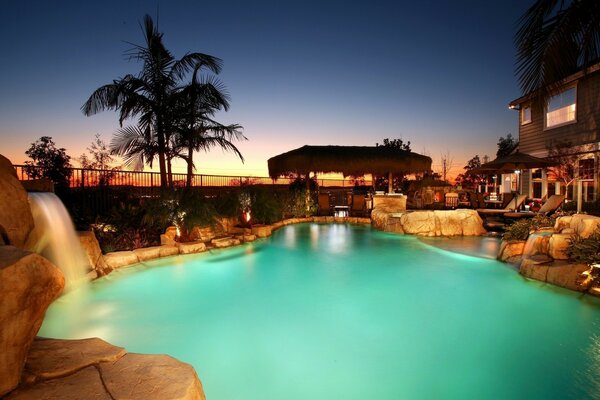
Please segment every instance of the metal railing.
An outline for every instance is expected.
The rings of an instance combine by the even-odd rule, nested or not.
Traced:
[[[144,188],[155,188],[160,187],[160,173],[156,172],[90,169],[80,168],[70,168],[69,187],[73,188],[104,187],[115,187],[130,186]],[[192,174],[192,187],[237,187],[247,184],[276,185],[288,185],[293,182],[295,178],[283,178],[273,179],[269,177],[241,176],[233,176]],[[322,187],[352,187],[357,182],[352,177],[342,179],[317,179],[318,185]],[[172,173],[173,186],[182,187],[186,185],[188,175],[184,173]],[[19,180],[29,180],[32,178],[27,174],[25,165],[14,165]],[[361,179],[359,183],[363,185],[371,185],[371,180]]]

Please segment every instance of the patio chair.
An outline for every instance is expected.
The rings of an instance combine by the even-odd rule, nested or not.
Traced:
[[[524,202],[528,195],[519,195],[511,200],[505,208],[501,209],[496,209],[478,208],[477,211],[480,215],[486,216],[497,215],[503,215],[512,211],[517,210],[522,206]]]
[[[331,209],[330,194],[328,193],[319,193],[318,196],[318,215],[331,215]]]
[[[459,194],[457,193],[446,193],[445,196],[445,207],[449,209],[454,209],[458,207],[459,199]]]
[[[505,193],[502,198],[503,198],[502,208],[505,208],[509,206],[510,202],[514,199],[515,195],[512,193]]]
[[[353,194],[352,197],[352,204],[350,208],[350,215],[354,215],[352,216],[359,215],[364,216],[366,211],[366,200],[364,195],[360,194]]]
[[[542,206],[538,212],[524,212],[518,213],[510,212],[504,214],[504,217],[510,219],[531,218],[537,215],[550,215],[556,211],[561,205],[565,199],[565,195],[551,195],[548,199]]]

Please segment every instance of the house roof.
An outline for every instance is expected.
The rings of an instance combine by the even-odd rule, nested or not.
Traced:
[[[389,172],[395,173],[402,172],[406,173],[425,172],[430,170],[432,161],[430,157],[404,150],[383,146],[313,146],[307,145],[268,159],[269,176],[276,177],[290,173],[306,173],[310,172],[327,173],[342,173],[346,176],[359,176],[366,173],[385,174]]]
[[[559,86],[564,86],[576,81],[587,75],[600,71],[600,62],[581,70],[565,78],[559,82]],[[514,109],[519,105],[525,102],[529,101],[533,99],[538,96],[538,90],[533,92],[525,95],[518,98],[514,100],[509,103],[509,108]]]

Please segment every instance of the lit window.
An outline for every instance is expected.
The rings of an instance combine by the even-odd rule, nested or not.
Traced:
[[[552,97],[548,101],[546,111],[546,127],[548,128],[575,121],[576,117],[576,88],[572,87]]]
[[[523,125],[531,122],[531,108],[530,106],[526,106],[521,109],[521,125]]]

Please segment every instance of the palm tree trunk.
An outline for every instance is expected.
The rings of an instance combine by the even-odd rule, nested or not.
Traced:
[[[193,146],[190,144],[188,147],[188,155],[186,159],[187,165],[187,180],[186,185],[189,189],[192,185],[193,169]]]
[[[159,166],[161,181],[161,188],[165,189],[168,185],[167,177],[166,160],[166,147],[165,138],[162,125],[162,120],[159,115],[157,118],[156,124],[157,132],[156,130],[158,148],[159,162]]]
[[[168,184],[169,188],[172,188],[173,186],[172,167],[172,158],[168,156],[167,161],[168,180]]]

